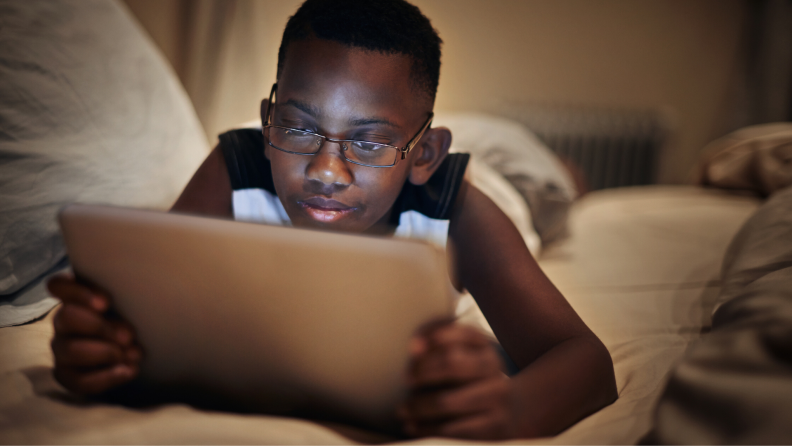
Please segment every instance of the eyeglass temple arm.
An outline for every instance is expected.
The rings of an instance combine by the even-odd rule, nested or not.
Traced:
[[[277,89],[278,85],[276,82],[272,87],[268,100],[266,117],[265,118],[265,122],[261,123],[265,126],[271,125],[272,117],[273,100],[275,96]]]
[[[434,114],[430,112],[429,117],[419,132],[401,151],[401,158],[402,160],[406,159],[406,156],[412,149],[420,140],[425,132],[429,127],[432,123]]]

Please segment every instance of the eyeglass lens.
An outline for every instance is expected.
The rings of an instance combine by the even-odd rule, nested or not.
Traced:
[[[399,148],[363,141],[341,141],[340,144],[345,158],[353,162],[373,166],[389,166],[394,165],[400,152]],[[267,136],[271,145],[280,150],[294,153],[311,154],[318,152],[324,142],[324,138],[318,135],[294,129],[275,127],[269,127]]]

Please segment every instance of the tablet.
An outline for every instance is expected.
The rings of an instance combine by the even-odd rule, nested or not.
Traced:
[[[409,339],[420,326],[434,319],[451,317],[451,292],[444,252],[430,243],[272,226],[193,216],[95,205],[71,205],[60,211],[59,220],[72,267],[79,278],[109,292],[116,312],[132,323],[145,354],[140,375],[150,382],[211,393],[241,406],[266,413],[316,413],[375,426],[393,426],[395,407],[404,396]]]

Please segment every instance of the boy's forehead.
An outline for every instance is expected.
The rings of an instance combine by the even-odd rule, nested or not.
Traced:
[[[423,93],[417,91],[411,75],[412,60],[409,56],[402,54],[390,54],[362,49],[323,39],[312,38],[305,40],[292,42],[286,52],[283,69],[278,80],[279,84],[279,94],[299,94],[307,99],[328,100],[327,96],[340,92],[346,102],[354,102],[362,106],[376,104],[397,109],[411,114],[431,112],[431,104]]]

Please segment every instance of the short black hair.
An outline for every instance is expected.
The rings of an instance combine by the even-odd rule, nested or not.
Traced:
[[[439,82],[440,61],[442,41],[429,20],[417,7],[402,0],[306,0],[289,20],[285,28],[278,54],[277,77],[282,73],[287,47],[293,42],[313,37],[338,42],[345,45],[388,54],[404,54],[412,59],[411,77],[416,87],[428,94],[433,103]]]

